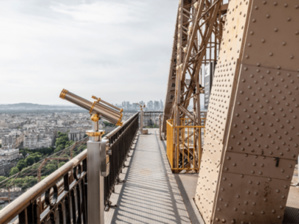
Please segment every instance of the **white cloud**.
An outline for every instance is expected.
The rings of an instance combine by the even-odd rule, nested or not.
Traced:
[[[121,24],[135,21],[134,11],[127,4],[123,3],[119,3],[108,1],[100,1],[89,4],[65,5],[61,3],[51,6],[51,9],[56,12],[71,16],[75,20],[81,22],[95,23],[104,24]]]
[[[63,87],[86,97],[95,94],[113,102],[120,102],[124,100],[136,101],[154,99],[164,99],[166,88],[177,6],[177,2],[172,0],[151,0],[143,1],[133,0],[93,1],[89,4],[74,0],[65,5],[59,1],[49,1],[32,0],[28,1],[16,0],[0,1],[0,63],[0,103],[32,102],[36,103],[61,104],[66,102],[60,100],[57,96]]]

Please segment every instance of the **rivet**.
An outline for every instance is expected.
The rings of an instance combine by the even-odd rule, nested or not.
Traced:
[[[274,28],[274,32],[278,32],[278,28]]]
[[[292,20],[291,19],[289,16],[287,19],[288,22]]]
[[[268,14],[267,13],[266,18],[270,18],[270,15]]]
[[[264,43],[265,43],[265,39],[261,39],[261,42]]]

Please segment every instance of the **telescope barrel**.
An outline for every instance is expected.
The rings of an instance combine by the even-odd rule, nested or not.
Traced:
[[[115,109],[116,110],[123,110],[119,108],[107,102],[108,101],[101,100],[101,102]]]
[[[89,101],[68,91],[68,90],[63,89],[60,94],[60,98],[64,99],[81,107],[88,110],[92,107],[92,102]]]
[[[94,112],[105,118],[107,120],[114,124],[119,125],[121,125],[122,114],[122,110],[110,104],[105,101],[101,100],[98,102],[93,103],[67,90],[63,89],[60,94],[60,98],[64,99],[81,107],[85,109],[90,111],[91,113]]]

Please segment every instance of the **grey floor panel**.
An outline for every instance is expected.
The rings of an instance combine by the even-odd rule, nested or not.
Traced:
[[[158,129],[150,129],[148,135],[139,135],[137,144],[130,161],[128,161],[130,166],[127,170],[127,173],[123,177],[127,180],[123,185],[116,188],[116,193],[112,197],[112,201],[114,200],[117,204],[116,208],[111,208],[110,211],[105,214],[106,223],[191,223],[188,214],[174,176],[171,171],[166,156],[165,151],[158,138]]]

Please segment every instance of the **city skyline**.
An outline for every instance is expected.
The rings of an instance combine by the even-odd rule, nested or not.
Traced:
[[[2,85],[0,92],[0,104],[20,103],[24,102],[51,105],[68,105],[58,97],[60,92],[64,88],[87,99],[94,95],[113,103],[119,103],[123,101],[147,101],[153,98],[161,100],[165,98],[172,46],[173,32],[177,10],[178,1],[166,0],[162,2],[157,0],[150,1],[124,0],[126,1],[115,0],[107,2],[103,1],[81,1],[73,0],[66,3],[54,0],[43,1],[33,0],[26,3],[20,0],[0,1],[0,28],[5,35],[0,36],[0,81]]]
[[[44,104],[38,103],[24,102],[21,102],[17,103],[6,103],[4,104],[0,103],[0,107],[2,105],[8,106],[19,105],[25,104],[24,105],[47,106],[58,106],[77,107],[77,106],[68,102],[66,102],[63,104]],[[164,100],[160,99],[151,99],[147,101],[145,101],[141,99],[142,100],[130,101],[125,100],[121,102],[111,102],[113,105],[122,106],[124,102],[129,102],[131,104],[145,103],[146,107],[148,103],[152,101],[153,102],[162,102],[163,106],[164,104]],[[94,101],[92,98],[91,101]],[[1,112],[1,107],[0,110]]]

